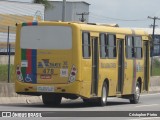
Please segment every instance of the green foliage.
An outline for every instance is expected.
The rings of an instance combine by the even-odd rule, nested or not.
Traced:
[[[159,58],[155,58],[153,62],[154,62],[154,66],[160,66],[160,60],[157,59]]]
[[[53,7],[52,6],[49,2],[48,0],[33,0],[34,3],[43,4],[47,10],[47,8],[49,8]]]
[[[160,76],[160,68],[156,67],[153,67],[153,76]]]
[[[153,76],[160,76],[160,60],[157,58],[156,57],[153,61]]]
[[[8,65],[6,65],[0,64],[0,82],[7,82],[8,80]],[[10,82],[13,82],[14,80],[13,76],[14,74],[14,65],[11,65],[10,68]]]

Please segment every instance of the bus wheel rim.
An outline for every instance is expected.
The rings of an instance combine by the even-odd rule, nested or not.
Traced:
[[[135,96],[138,101],[140,94],[140,89],[138,85],[136,87],[136,92]]]
[[[107,102],[106,101],[107,96],[106,93],[106,88],[107,87],[103,86],[102,99],[103,103]]]

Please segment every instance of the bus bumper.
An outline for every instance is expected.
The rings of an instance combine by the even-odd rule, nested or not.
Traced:
[[[84,96],[82,91],[83,87],[82,82],[80,81],[76,81],[72,83],[62,84],[37,84],[25,83],[17,81],[16,80],[15,89],[16,93],[20,94],[31,95],[41,95],[47,93],[58,93],[62,94],[60,93],[67,94],[74,94],[80,96]]]

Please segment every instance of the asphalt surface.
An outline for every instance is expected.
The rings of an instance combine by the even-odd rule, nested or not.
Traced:
[[[159,118],[155,116],[151,116],[146,118],[141,118],[144,116],[139,117],[135,116],[137,117],[130,116],[130,118],[128,114],[130,113],[130,114],[139,112],[146,113],[156,114],[155,111],[160,111],[160,93],[155,93],[151,94],[142,94],[140,100],[141,101],[137,104],[131,104],[130,105],[129,100],[117,98],[108,98],[108,104],[104,107],[95,106],[91,105],[85,105],[82,101],[81,99],[75,100],[68,100],[62,101],[62,103],[61,105],[57,107],[49,106],[44,106],[43,103],[25,104],[11,104],[5,105],[7,104],[1,104],[0,107],[0,111],[19,111],[17,112],[30,111],[30,112],[35,111],[33,112],[43,111],[42,114],[44,116],[54,116],[54,120],[55,119],[62,120],[71,120],[75,118],[75,116],[77,120],[82,119],[81,115],[86,118],[82,118],[84,119],[89,120],[92,119],[92,120],[97,119],[99,120],[104,119],[108,119],[121,120],[119,119],[126,120],[159,120],[160,118]],[[128,117],[123,116],[124,112],[122,111],[130,111],[124,114],[126,115],[127,114],[128,116]],[[109,117],[105,118],[102,116],[107,115],[107,114],[113,118],[111,118]],[[46,118],[39,118],[42,119],[53,119],[53,118],[48,117]],[[160,112],[158,112],[158,115],[160,115]],[[16,120],[18,119],[16,117],[16,119],[14,118]],[[91,118],[95,117],[94,118],[94,119]],[[33,119],[36,120],[36,118]],[[90,111],[92,112],[87,112]],[[143,112],[146,111],[148,112]]]
[[[152,94],[145,94],[141,95],[140,100],[141,101],[137,104],[130,104],[128,99],[114,98],[108,98],[108,102],[106,106],[104,107],[96,106],[92,105],[88,105],[84,104],[82,100],[81,99],[75,100],[68,100],[62,101],[62,103],[61,105],[57,107],[51,106],[46,106],[42,104],[44,103],[37,103],[31,104],[33,103],[23,104],[1,104],[0,106],[0,110],[7,111],[44,111],[149,111],[160,111],[160,93],[154,93]]]

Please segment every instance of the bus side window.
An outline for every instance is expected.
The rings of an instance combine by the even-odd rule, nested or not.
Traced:
[[[109,48],[109,53],[108,57],[111,58],[115,58],[117,56],[116,47],[116,36],[114,35],[107,35]]]
[[[83,58],[90,58],[91,54],[90,45],[90,33],[88,32],[83,32],[82,35],[82,46],[83,54]]]
[[[101,33],[100,36],[100,58],[104,59],[104,58],[108,57],[108,46],[107,48],[108,43],[107,39],[105,38],[107,38],[105,33]]]
[[[142,38],[139,36],[135,36],[134,39],[134,45],[135,57],[139,59],[142,58]]]
[[[131,36],[126,36],[125,44],[126,46],[126,58],[130,58],[128,59],[133,58],[134,58],[135,54],[134,48],[134,44],[133,37]]]

